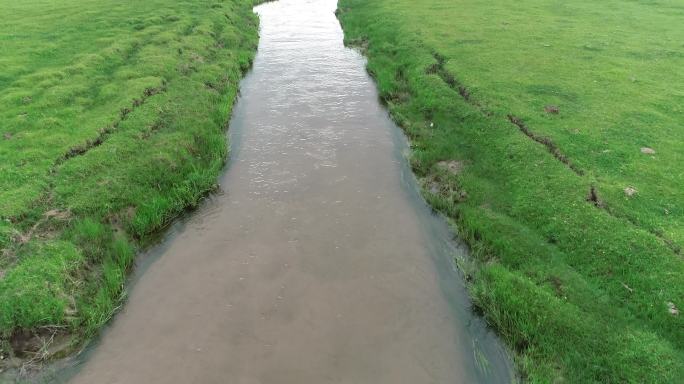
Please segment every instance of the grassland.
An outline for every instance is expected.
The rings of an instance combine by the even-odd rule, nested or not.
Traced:
[[[250,66],[257,43],[258,20],[251,10],[252,2],[237,0],[147,1],[81,0],[34,0],[20,1],[0,0],[3,17],[0,26],[0,281],[0,369],[64,352],[91,335],[109,318],[121,299],[126,273],[141,242],[213,188],[227,153],[225,130],[241,76]]]
[[[657,2],[614,0],[600,2],[438,0],[340,0],[338,13],[348,44],[360,46],[369,58],[368,67],[391,114],[412,140],[411,164],[422,182],[427,200],[446,215],[473,250],[473,260],[462,265],[470,283],[474,305],[511,348],[520,375],[529,382],[674,383],[684,378],[684,318],[679,312],[684,306],[684,192],[684,30],[681,26],[684,8],[681,2],[664,0]]]

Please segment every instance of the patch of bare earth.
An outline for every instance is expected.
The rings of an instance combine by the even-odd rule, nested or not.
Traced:
[[[461,161],[456,160],[452,160],[450,161],[441,161],[437,163],[438,167],[446,170],[452,174],[454,175],[458,175],[463,171],[464,167],[464,163]]]

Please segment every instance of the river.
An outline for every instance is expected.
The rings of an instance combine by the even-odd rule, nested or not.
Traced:
[[[282,0],[255,7],[261,19],[260,44],[253,68],[243,81],[230,126],[232,152],[227,170],[220,180],[221,191],[171,230],[162,242],[144,255],[129,287],[129,299],[102,335],[62,378],[74,383],[234,383],[239,384],[286,383],[510,383],[512,367],[499,341],[470,310],[463,280],[453,266],[453,256],[464,256],[464,248],[453,242],[447,225],[422,200],[406,160],[406,141],[381,104],[373,81],[365,71],[365,60],[358,52],[343,46],[343,33],[334,15],[336,0]]]

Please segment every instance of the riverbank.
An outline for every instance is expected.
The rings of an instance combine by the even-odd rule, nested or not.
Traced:
[[[684,322],[679,310],[684,292],[681,246],[684,240],[681,147],[684,143],[680,102],[683,82],[676,69],[684,64],[676,36],[682,37],[675,16],[659,13],[656,5],[578,3],[549,6],[533,0],[520,3],[457,1],[381,1],[341,0],[338,12],[349,44],[359,46],[369,58],[368,68],[393,116],[411,139],[413,169],[423,183],[425,198],[453,221],[454,227],[473,249],[473,260],[462,267],[471,280],[470,290],[476,307],[515,353],[517,367],[523,378],[533,382],[675,382],[684,368]]]
[[[0,370],[35,364],[46,358],[63,355],[91,336],[109,319],[122,299],[124,281],[137,249],[150,236],[213,189],[227,154],[225,131],[240,79],[250,66],[258,41],[258,21],[248,0],[177,2],[162,0],[133,3],[72,0],[57,3],[46,1],[22,2],[0,1],[3,12],[11,16],[0,30],[3,72],[0,76],[0,112],[3,123],[0,144]]]

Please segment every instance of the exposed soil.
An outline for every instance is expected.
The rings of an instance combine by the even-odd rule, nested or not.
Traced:
[[[560,111],[559,107],[558,107],[554,105],[548,105],[544,107],[545,112],[549,114],[558,114]]]
[[[624,192],[627,197],[632,197],[637,194],[638,191],[633,187],[629,186],[631,187],[628,187],[624,188]]]
[[[450,172],[451,174],[456,175],[460,174],[463,171],[464,167],[465,167],[463,161],[452,160],[450,161],[441,161],[437,163],[437,166]]]
[[[604,205],[602,201],[599,197],[596,188],[592,185],[588,194],[586,198],[586,200],[594,205],[599,208],[603,208],[605,206]]]

